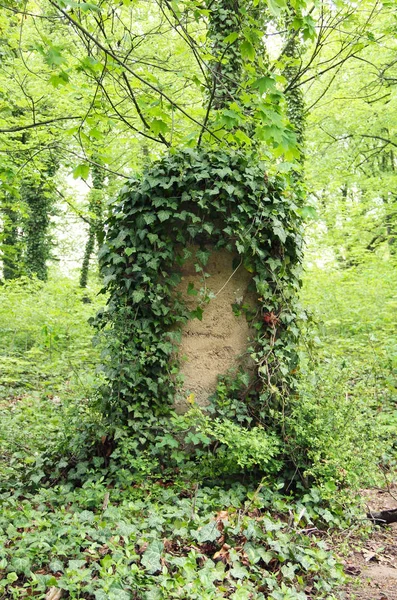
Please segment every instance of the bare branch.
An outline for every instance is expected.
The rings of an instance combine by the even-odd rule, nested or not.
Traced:
[[[50,124],[61,121],[70,120],[77,120],[83,118],[80,116],[71,116],[69,117],[59,117],[36,123],[32,123],[27,125],[22,125],[4,129],[0,129],[0,133],[12,133],[21,131],[29,129],[41,127]]]

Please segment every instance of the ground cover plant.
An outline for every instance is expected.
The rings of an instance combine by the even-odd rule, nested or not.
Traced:
[[[318,367],[302,381],[300,411],[295,427],[296,437],[314,455],[311,472],[301,473],[310,485],[290,491],[291,478],[269,476],[255,482],[248,476],[239,481],[211,478],[197,465],[180,466],[179,473],[153,473],[150,460],[132,458],[127,448],[120,447],[113,458],[100,456],[94,446],[87,446],[90,429],[102,427],[94,405],[85,400],[89,384],[59,385],[59,357],[55,351],[36,360],[37,369],[57,367],[49,390],[47,380],[38,379],[33,390],[14,386],[3,395],[1,407],[2,437],[1,484],[1,591],[3,598],[43,598],[52,587],[65,591],[70,598],[308,598],[338,598],[338,589],[344,578],[341,562],[334,556],[330,533],[350,525],[358,505],[345,489],[379,481],[379,461],[387,468],[393,461],[393,374],[389,364],[394,350],[386,348],[395,302],[391,263],[371,263],[353,271],[310,272],[303,290],[306,305],[327,306],[327,321],[321,326],[321,344],[317,348]],[[13,339],[24,339],[43,315],[40,303],[20,303],[19,319],[13,324]],[[82,310],[87,318],[96,307],[81,303],[77,295],[75,308],[58,321],[58,329],[79,323]],[[361,357],[368,351],[364,339],[376,332],[377,338],[374,353],[375,373]],[[54,303],[63,304],[65,289],[50,281],[42,293],[50,293]],[[377,321],[369,315],[374,293],[382,297],[382,314]],[[92,335],[89,327],[78,327],[80,346],[88,349]],[[351,324],[343,341],[352,349],[349,358],[340,349],[340,332],[348,320]],[[18,352],[21,360],[31,350],[21,345]],[[356,293],[346,298],[344,284]],[[4,346],[10,342],[9,331],[3,333]],[[69,362],[64,353],[63,366],[67,375]],[[342,295],[334,296],[335,279]],[[86,444],[85,454],[77,450]],[[365,280],[365,292],[359,292]],[[379,394],[389,394],[380,401]]]

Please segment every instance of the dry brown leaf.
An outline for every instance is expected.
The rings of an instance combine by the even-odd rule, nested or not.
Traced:
[[[45,600],[60,600],[63,596],[65,591],[54,587],[51,587],[47,592],[45,598]]]

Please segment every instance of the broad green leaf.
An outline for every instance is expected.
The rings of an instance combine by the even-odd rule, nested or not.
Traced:
[[[66,85],[69,81],[69,75],[64,71],[62,71],[57,74],[52,75],[49,79],[49,81],[54,87],[58,87],[61,85]]]
[[[215,521],[211,521],[196,531],[191,533],[200,544],[207,541],[212,542],[217,540],[221,536],[221,532],[217,529],[217,522]]]
[[[252,144],[252,140],[240,129],[238,129],[234,134],[237,139],[241,142],[249,146]]]
[[[241,54],[244,59],[249,60],[254,60],[255,56],[255,49],[252,43],[248,40],[244,40],[240,47]]]
[[[201,321],[202,321],[203,314],[203,310],[201,307],[197,307],[194,311],[191,311],[190,316],[191,319],[196,318]]]
[[[145,297],[146,293],[144,290],[140,289],[138,290],[134,290],[132,293],[132,299],[134,303],[138,303]]]
[[[73,170],[73,175],[74,179],[80,178],[84,179],[87,179],[89,174],[90,168],[91,167],[87,164],[83,163],[79,165]]]
[[[239,33],[237,32],[233,32],[224,38],[223,42],[226,44],[231,44],[235,42],[239,36]]]
[[[167,123],[160,119],[155,119],[151,122],[150,127],[151,129],[155,135],[164,134],[168,132],[169,130]]]
[[[287,0],[267,0],[267,3],[269,7],[270,12],[275,16],[277,17],[281,15],[282,10],[286,8],[287,4]]]
[[[275,82],[273,78],[267,76],[263,76],[255,81],[252,85],[253,88],[258,89],[261,95],[265,93],[267,91],[272,91],[276,90],[276,87]]]
[[[149,574],[153,574],[161,570],[162,566],[160,561],[162,552],[164,547],[162,542],[157,540],[152,542],[151,542],[146,550],[143,554],[141,560],[142,565],[145,567]]]

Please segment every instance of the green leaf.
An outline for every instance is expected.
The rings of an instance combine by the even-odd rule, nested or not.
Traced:
[[[66,60],[62,55],[60,51],[60,48],[55,46],[51,46],[47,53],[45,54],[44,59],[47,64],[51,67],[56,66],[58,66],[66,62]]]
[[[21,573],[26,574],[29,572],[31,566],[31,562],[28,558],[16,557],[12,559],[10,567],[17,573]]]
[[[202,321],[203,314],[203,310],[201,307],[197,307],[195,310],[190,312],[190,317],[191,319],[196,318],[201,321]]]
[[[239,32],[233,32],[231,33],[223,39],[223,43],[227,44],[231,44],[235,42],[239,36]]]
[[[276,226],[273,228],[273,232],[275,233],[282,243],[284,243],[286,240],[287,235],[285,231],[282,227]]]
[[[17,581],[18,579],[18,575],[14,572],[9,572],[7,575],[6,581],[11,584]]]
[[[304,219],[309,219],[318,220],[318,214],[315,208],[311,206],[305,206],[303,207],[298,209],[298,213]]]
[[[190,282],[189,282],[187,290],[187,294],[192,296],[196,296],[198,295],[198,291],[194,289],[194,283]]]
[[[286,8],[287,4],[287,0],[267,0],[270,12],[272,13],[272,15],[277,17],[281,15],[282,10]]]
[[[274,79],[270,77],[264,76],[255,81],[252,85],[253,89],[258,89],[261,95],[265,93],[267,91],[275,91],[276,89],[276,84]]]
[[[196,252],[196,256],[203,266],[204,266],[207,264],[210,254],[210,252],[205,250],[199,250]]]
[[[82,568],[86,565],[86,561],[84,560],[69,560],[68,562],[68,566],[67,568],[74,571],[78,570]]]
[[[167,123],[160,119],[155,119],[151,122],[150,127],[152,131],[155,135],[164,134],[168,132],[169,130]]]
[[[146,293],[144,290],[140,289],[138,290],[134,290],[132,293],[132,299],[134,303],[138,303],[145,297]]]
[[[255,56],[255,51],[254,47],[250,41],[248,40],[244,40],[240,47],[241,54],[244,59],[249,60],[254,60]]]
[[[95,11],[96,12],[100,12],[100,8],[94,4],[90,2],[82,2],[84,3],[80,4],[81,9],[85,12],[89,10]]]
[[[59,572],[63,572],[64,570],[64,566],[62,562],[58,559],[53,559],[49,564],[49,566],[52,572],[54,573]]]
[[[74,179],[78,179],[79,177],[85,180],[87,179],[90,171],[90,166],[87,164],[83,163],[79,165],[73,170],[73,177]]]
[[[102,133],[97,127],[92,127],[89,132],[89,136],[95,138],[93,139],[99,140],[103,138],[103,134]]]
[[[240,563],[236,562],[233,565],[233,567],[230,572],[233,577],[237,579],[243,579],[249,575],[249,573],[247,569],[243,567]]]
[[[163,222],[168,219],[171,215],[171,212],[169,211],[162,210],[158,212],[157,215],[160,221]]]
[[[252,144],[252,140],[240,129],[238,129],[235,133],[235,137],[241,142],[249,146]]]
[[[62,71],[56,75],[52,75],[49,79],[50,84],[57,88],[61,85],[65,85],[69,82],[69,78],[68,74],[64,71]]]
[[[217,529],[217,522],[215,521],[211,521],[196,531],[191,531],[192,534],[199,543],[202,543],[207,541],[212,542],[217,540],[221,536],[221,532]]]
[[[163,548],[163,543],[157,540],[152,542],[151,542],[146,550],[143,554],[141,560],[141,564],[145,567],[149,574],[153,574],[162,569],[162,566],[160,561]]]

